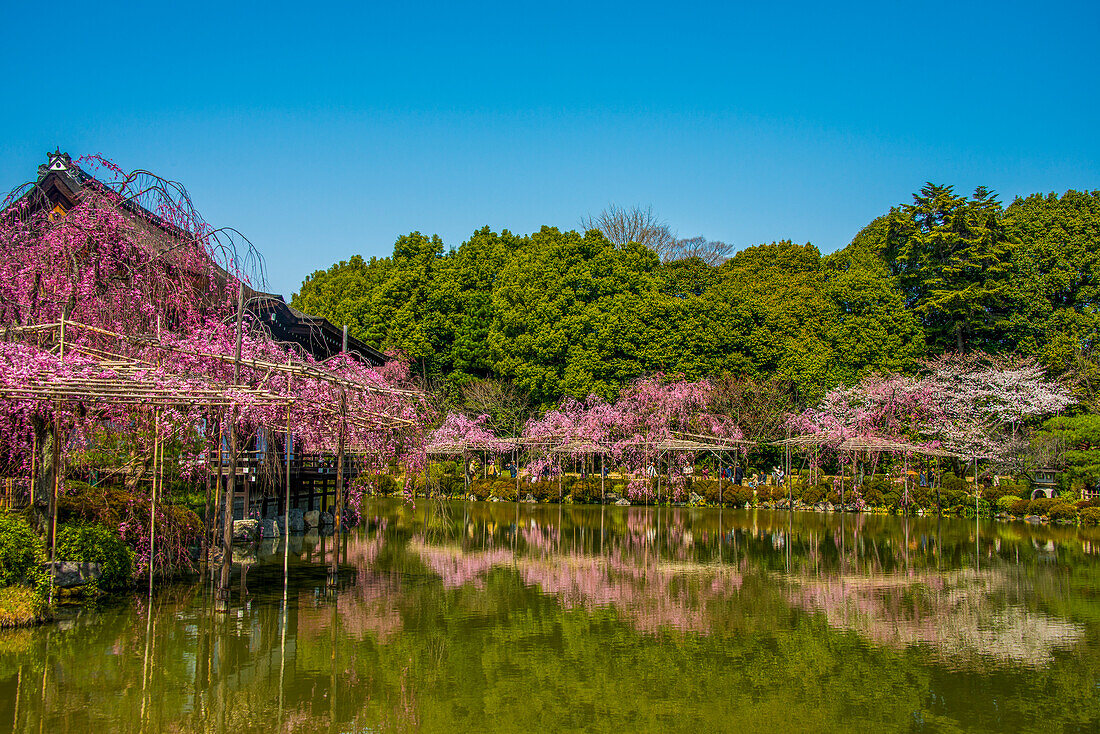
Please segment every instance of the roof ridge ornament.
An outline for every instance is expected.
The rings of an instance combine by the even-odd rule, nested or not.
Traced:
[[[69,154],[61,152],[59,147],[53,152],[47,152],[48,162],[40,165],[38,170],[39,178],[43,177],[52,171],[65,172],[69,171],[73,164]]]

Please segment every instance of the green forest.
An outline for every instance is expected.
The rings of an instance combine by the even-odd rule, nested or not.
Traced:
[[[930,182],[911,198],[871,221],[841,250],[824,256],[814,245],[782,240],[750,246],[727,258],[713,256],[729,246],[667,248],[667,225],[651,243],[648,231],[627,242],[620,231],[589,218],[587,231],[546,226],[529,236],[482,227],[455,249],[437,237],[414,232],[397,238],[391,257],[365,259],[359,255],[308,276],[292,300],[293,307],[328,319],[378,347],[402,353],[444,394],[459,395],[466,385],[489,379],[511,386],[535,407],[552,404],[564,396],[614,396],[622,385],[642,375],[659,371],[689,378],[729,376],[780,385],[795,404],[812,404],[832,388],[874,372],[911,372],[926,358],[951,351],[1033,355],[1054,374],[1072,373],[1091,405],[1100,330],[1100,191],[1031,195],[1004,205],[984,187],[969,196]],[[681,243],[708,244],[700,237]]]

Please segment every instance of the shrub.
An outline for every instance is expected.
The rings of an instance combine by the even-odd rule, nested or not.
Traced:
[[[441,493],[447,496],[453,496],[456,492],[460,492],[464,488],[464,484],[460,478],[445,474],[439,478],[439,489]]]
[[[40,590],[48,589],[49,583],[49,575],[42,566],[46,559],[43,541],[22,516],[0,511],[0,586],[27,585]]]
[[[1019,496],[1011,495],[1000,496],[996,502],[997,509],[1002,512],[1011,513],[1012,511],[1012,507],[1017,503],[1022,501]]]
[[[101,564],[102,575],[99,585],[104,589],[118,588],[129,585],[133,571],[134,552],[122,541],[120,536],[102,524],[96,523],[81,523],[58,527],[56,559],[68,561],[92,562]]]
[[[890,488],[885,480],[879,477],[875,477],[864,482],[861,488],[861,494],[866,504],[870,506],[884,506],[886,495]]]
[[[515,501],[516,497],[516,486],[513,480],[498,480],[492,483],[490,492],[491,496],[500,499],[510,501]]]
[[[1050,498],[1037,498],[1030,501],[1028,508],[1028,515],[1046,516],[1050,508],[1056,504],[1057,500]]]
[[[471,482],[469,488],[469,493],[479,500],[486,500],[490,495],[492,486],[492,482],[488,480],[478,479]]]
[[[571,489],[571,494],[574,502],[578,503],[597,504],[601,502],[601,495],[600,482],[599,478],[594,479],[589,479],[575,482]]]
[[[691,491],[701,495],[709,502],[716,503],[718,499],[718,494],[717,481],[708,479],[697,479],[692,482]]]
[[[964,479],[958,477],[952,473],[948,472],[942,476],[941,485],[942,490],[967,492],[971,484]]]
[[[14,627],[31,625],[43,621],[48,618],[47,600],[45,592],[29,586],[17,585],[0,588],[0,627]]]
[[[559,492],[557,483],[546,480],[531,483],[521,487],[521,492],[525,496],[529,493],[538,501],[543,502],[547,501],[552,497],[557,498]]]
[[[730,485],[728,489],[724,489],[723,493],[723,497],[726,502],[736,507],[743,507],[748,505],[753,500],[753,490],[747,486]]]
[[[820,482],[817,484],[806,488],[803,493],[802,501],[808,505],[815,505],[823,501],[829,491],[831,491],[831,485],[825,482]]]
[[[1073,522],[1077,521],[1078,511],[1074,505],[1067,502],[1058,502],[1050,507],[1047,513],[1049,519],[1053,522]]]
[[[1022,517],[1027,514],[1031,503],[1031,501],[1027,499],[1019,499],[1011,504],[1009,511],[1012,514],[1017,517]]]
[[[1089,507],[1080,511],[1079,514],[1080,523],[1083,525],[1093,526],[1100,525],[1100,507]]]

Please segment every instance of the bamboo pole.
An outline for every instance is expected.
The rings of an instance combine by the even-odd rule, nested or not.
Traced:
[[[149,548],[148,595],[151,600],[153,592],[153,570],[155,554],[155,508],[158,486],[158,465],[160,449],[159,424],[159,411],[154,411],[154,417],[153,428],[154,432],[152,482],[151,488],[150,503]]]
[[[330,588],[335,588],[337,583],[339,547],[339,542],[343,529],[344,495],[344,462],[345,458],[346,408],[347,404],[345,391],[341,389],[340,400],[340,420],[338,426],[337,464],[336,471],[336,502],[334,524],[334,543],[333,554],[328,577],[328,584]]]
[[[221,612],[229,612],[229,584],[232,560],[233,520],[233,497],[236,489],[237,451],[236,410],[231,407],[229,426],[229,474],[225,494],[224,521],[222,549],[223,553],[219,586],[214,610]],[[240,282],[239,286],[236,331],[235,356],[233,374],[233,384],[238,383],[240,374],[244,307],[244,284]],[[244,511],[247,517],[247,505]]]

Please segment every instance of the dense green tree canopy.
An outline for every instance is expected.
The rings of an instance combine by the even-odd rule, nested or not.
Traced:
[[[1029,196],[1003,208],[991,192],[981,187],[970,197],[956,194],[950,186],[926,184],[912,201],[874,219],[842,250],[825,257],[812,245],[781,241],[748,247],[715,265],[691,253],[663,262],[653,250],[635,243],[616,244],[595,230],[584,233],[548,227],[528,236],[481,228],[457,248],[446,251],[440,239],[415,232],[397,239],[392,257],[366,260],[358,256],[309,276],[292,302],[295,307],[348,325],[353,333],[385,349],[399,351],[414,359],[427,378],[457,399],[465,385],[484,380],[505,380],[538,405],[549,405],[563,396],[614,395],[625,382],[658,370],[691,378],[726,375],[783,382],[797,403],[812,403],[834,386],[851,383],[872,372],[911,372],[922,358],[956,350],[1035,355],[1058,372],[1073,370],[1087,385],[1100,382],[1093,354],[1100,331],[1100,192]]]

